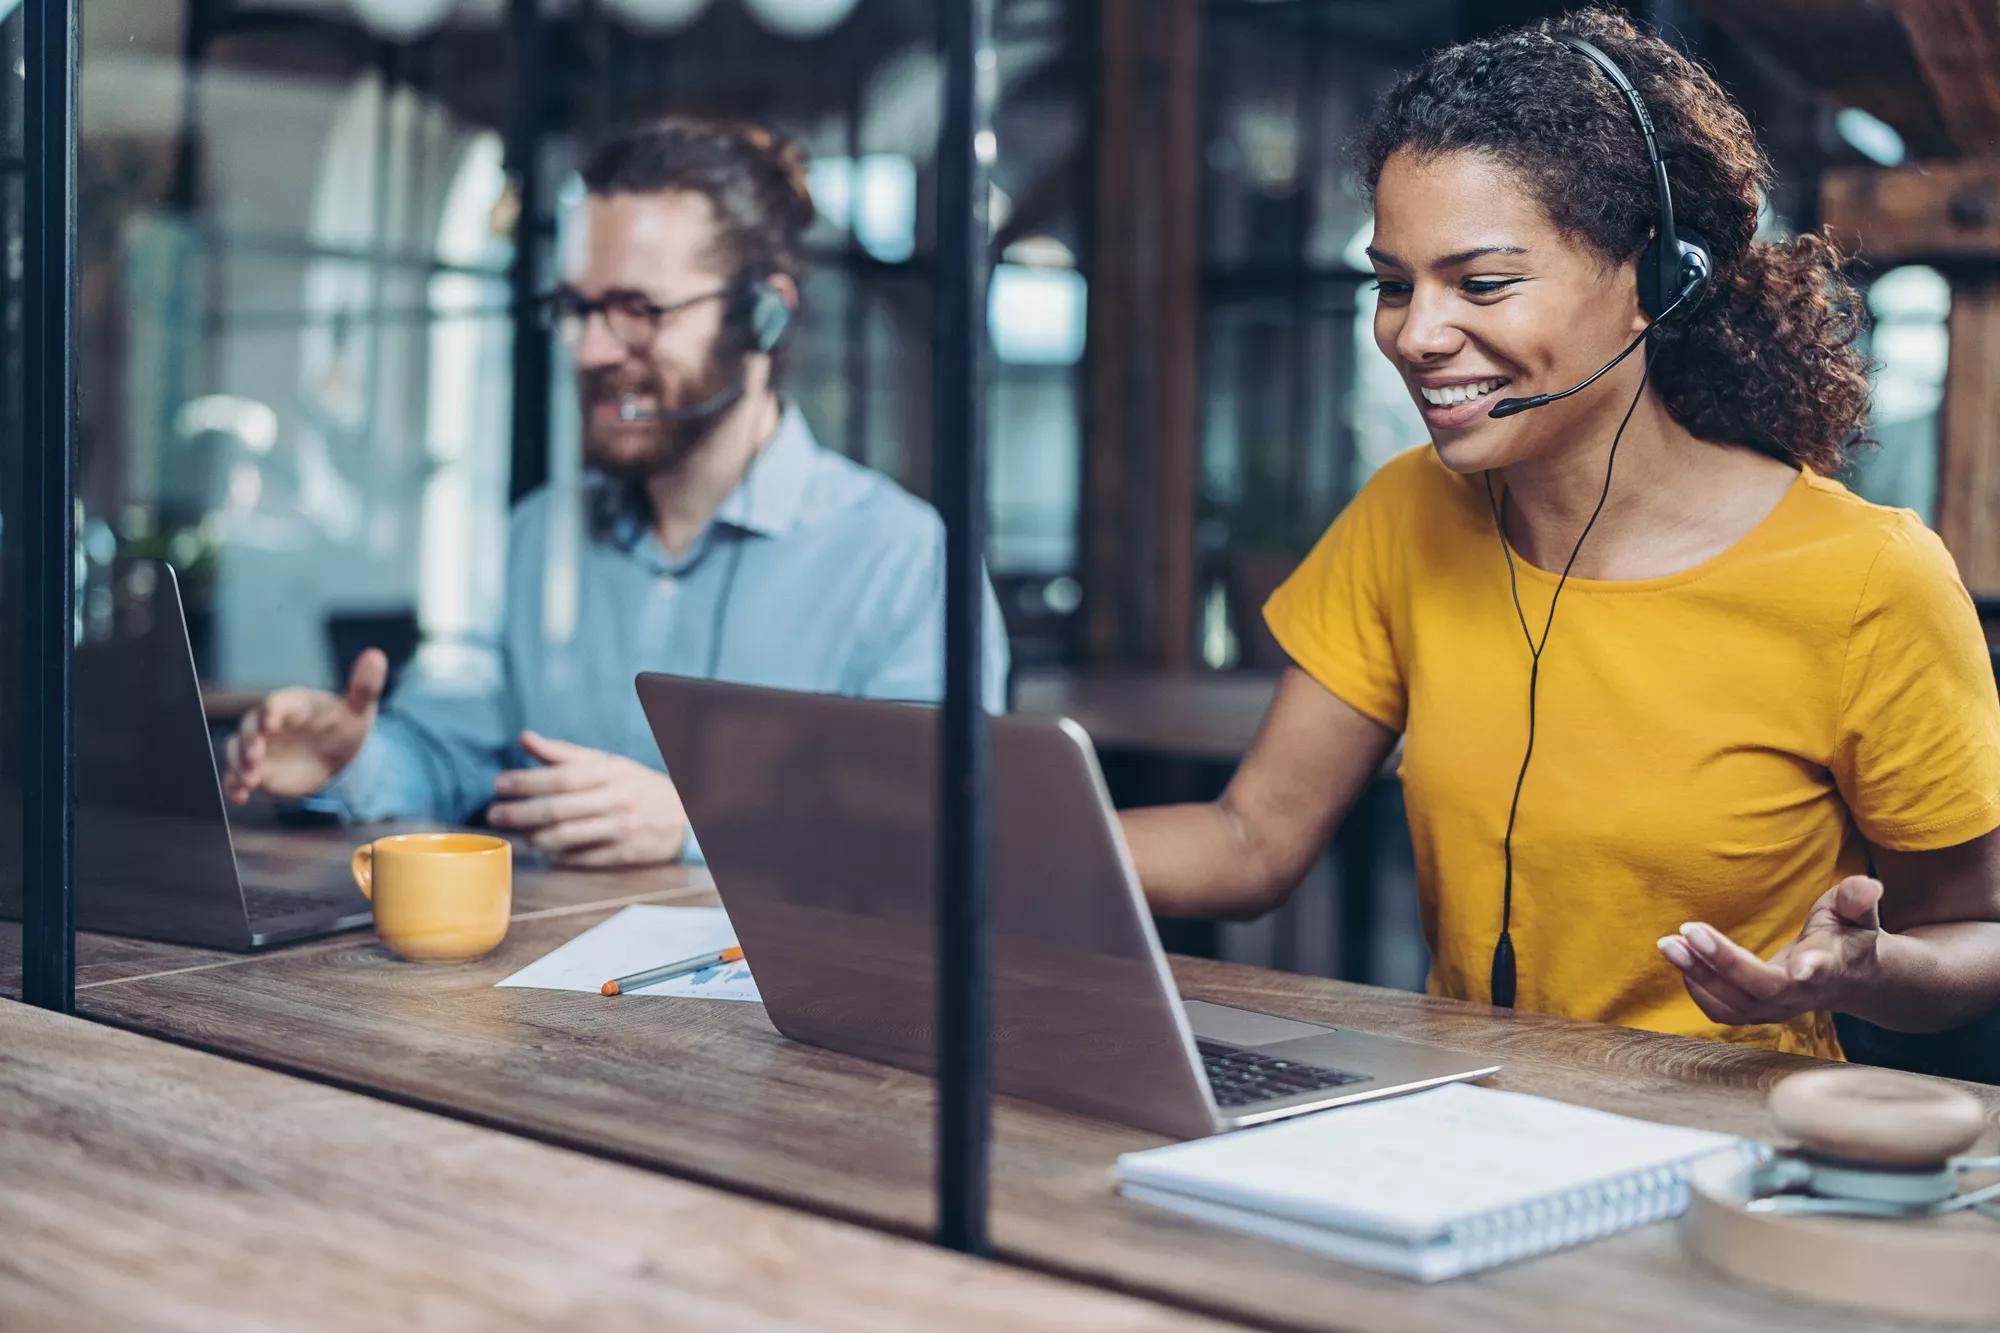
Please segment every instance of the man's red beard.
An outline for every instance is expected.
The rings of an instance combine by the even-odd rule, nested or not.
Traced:
[[[635,376],[628,367],[609,368],[579,376],[579,390],[584,421],[583,446],[586,466],[618,478],[641,479],[677,466],[699,448],[741,396],[729,391],[741,385],[742,365],[719,355],[712,357],[698,379],[678,385],[670,396],[662,387],[659,377],[650,370]],[[662,409],[679,411],[714,402],[715,408],[689,420],[660,415]]]

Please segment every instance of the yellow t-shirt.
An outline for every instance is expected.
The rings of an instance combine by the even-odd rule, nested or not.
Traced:
[[[1810,1014],[1780,1025],[1725,1027],[1702,1015],[1654,943],[1687,920],[1706,920],[1765,958],[1793,939],[1812,902],[1846,875],[1867,872],[1868,845],[1910,851],[1958,845],[2000,826],[2000,699],[1973,606],[1942,543],[1911,512],[1870,505],[1831,480],[1804,472],[1765,521],[1728,550],[1691,569],[1658,579],[1568,581],[1543,659],[1535,747],[1514,830],[1513,935],[1519,1008],[1831,1057],[1841,1054],[1829,1015]],[[1406,736],[1400,772],[1414,841],[1432,993],[1485,1001],[1501,913],[1503,830],[1527,735],[1528,658],[1483,481],[1450,473],[1428,447],[1399,455],[1371,480],[1265,608],[1270,628],[1297,665],[1357,710]],[[1558,578],[1516,557],[1523,610],[1538,634]]]

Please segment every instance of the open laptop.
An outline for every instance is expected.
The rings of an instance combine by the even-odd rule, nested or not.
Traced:
[[[297,865],[273,861],[260,876],[248,857],[238,858],[199,690],[183,607],[173,569],[149,560],[120,569],[122,587],[144,590],[120,601],[117,633],[105,641],[79,645],[76,662],[77,808],[76,923],[81,929],[232,950],[252,950],[368,925],[370,906],[350,881],[345,864],[303,880]],[[21,916],[19,855],[0,856],[0,915]],[[9,775],[7,836],[18,837],[18,773]]]
[[[1070,720],[1009,715],[990,723],[990,898],[994,1083],[1001,1092],[1185,1138],[1492,1073],[1498,1065],[1455,1052],[1178,997],[1086,734]],[[636,680],[639,697],[777,1030],[794,1039],[926,1072],[934,1071],[937,710],[926,706],[852,699],[646,674]]]

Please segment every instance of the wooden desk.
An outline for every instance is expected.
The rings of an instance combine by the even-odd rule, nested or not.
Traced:
[[[665,901],[694,892],[706,892],[711,882],[704,870],[682,866],[615,872],[567,870],[545,867],[517,841],[513,917],[517,920],[593,907],[601,908],[645,901]],[[402,826],[281,828],[251,820],[231,825],[242,874],[270,887],[310,889],[347,881],[352,849],[364,840]],[[249,961],[259,955],[171,944],[81,931],[77,938],[77,988],[192,967],[223,966]],[[0,997],[18,997],[21,984],[21,940],[19,923],[0,919]],[[365,928],[286,950],[326,947],[371,938]]]
[[[496,956],[464,967],[416,968],[364,940],[282,953],[231,966],[92,985],[78,1002],[93,1017],[631,1163],[915,1235],[931,1228],[933,1085],[912,1074],[784,1041],[752,1005],[495,989],[493,983],[607,914],[587,909],[520,921]],[[1427,1288],[1188,1221],[1116,1197],[1108,1174],[1117,1153],[1160,1142],[1142,1133],[1003,1099],[996,1110],[993,1174],[994,1241],[1002,1256],[1031,1267],[1267,1327],[1597,1330],[1669,1324],[1708,1330],[1858,1329],[1860,1322],[1732,1286],[1691,1263],[1671,1227],[1660,1226],[1490,1274]],[[1210,962],[1176,960],[1185,994],[1495,1054],[1507,1065],[1494,1084],[1650,1118],[1744,1133],[1772,1133],[1761,1103],[1769,1082],[1814,1061]],[[1975,1089],[2000,1125],[2000,1089]]]
[[[765,1329],[1099,1328],[1195,1332],[1221,1327],[1170,1310],[748,1200],[19,1005],[0,1003],[0,1327],[163,1327]]]

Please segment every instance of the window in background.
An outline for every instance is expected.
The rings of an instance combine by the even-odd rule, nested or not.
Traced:
[[[1371,272],[1360,252],[1371,230],[1370,212],[1345,150],[1377,96],[1427,46],[1454,30],[1453,8],[1446,4],[1275,6],[1236,0],[1203,10],[1201,361],[1202,366],[1199,507],[1198,654],[1208,667],[1276,666],[1281,659],[1258,614],[1264,600],[1384,459],[1424,439],[1421,421],[1373,345]]]
[[[493,134],[464,111],[482,92],[455,82],[464,48],[492,43],[496,16],[472,5],[413,43],[347,7],[284,5],[253,12],[204,0],[151,4],[107,0],[86,7],[82,179],[92,187],[83,202],[84,495],[91,576],[84,607],[93,632],[109,632],[125,560],[158,556],[177,567],[203,676],[228,684],[332,683],[363,644],[380,643],[400,665],[423,630],[454,638],[489,630],[498,612],[496,561],[505,525],[505,357],[494,379],[493,347],[507,340],[506,245],[490,235],[498,169]]]
[[[1008,573],[1062,577],[1075,567],[1081,448],[1077,377],[1085,342],[1087,282],[1060,243],[1048,238],[1028,238],[1013,248],[1022,255],[1045,260],[1049,266],[1004,262],[995,267],[989,298],[989,328],[995,365],[991,411],[991,434],[1007,446],[993,451],[989,498],[992,511],[991,556],[995,568]]]
[[[848,234],[859,249],[873,259],[890,264],[906,262],[916,254],[917,172],[914,160],[898,153],[875,153],[857,158],[837,155],[814,159],[809,166],[809,186],[819,213],[836,231]]]
[[[245,340],[236,355],[286,359],[295,389],[291,469],[274,476],[272,540],[260,549],[225,548],[232,559],[218,572],[218,669],[229,679],[299,679],[314,668],[329,680],[346,663],[327,659],[333,626],[368,620],[408,624],[417,606],[422,557],[439,535],[426,530],[425,520],[465,523],[467,514],[440,515],[424,504],[431,460],[430,355],[440,317],[427,303],[436,214],[459,133],[425,97],[372,71],[359,77],[340,99],[318,160],[306,221],[310,257],[298,278],[303,317],[295,339]],[[259,605],[283,607],[282,649],[260,642],[268,628],[252,628]],[[505,434],[484,443],[497,458],[505,458]],[[457,557],[468,563],[479,553],[468,544]],[[272,673],[279,650],[293,657]],[[470,415],[462,402],[451,404],[452,414]],[[250,676],[253,664],[272,674]]]
[[[1870,284],[1867,299],[1872,325],[1868,335],[1868,352],[1876,367],[1872,394],[1871,431],[1878,445],[1857,460],[1853,480],[1857,493],[1879,503],[1914,509],[1928,524],[1936,521],[1941,409],[1949,347],[1947,324],[1951,297],[1948,283],[1936,270],[1922,266],[1904,266],[1884,272]]]
[[[508,484],[507,459],[500,442],[510,439],[512,330],[506,317],[510,290],[501,276],[513,257],[509,220],[504,215],[511,202],[499,134],[482,130],[465,139],[445,195],[435,237],[439,261],[455,267],[429,277],[429,390],[427,408],[428,475],[423,487],[417,612],[425,646],[439,672],[473,668],[472,654],[485,666],[482,646],[497,634],[502,606]]]

